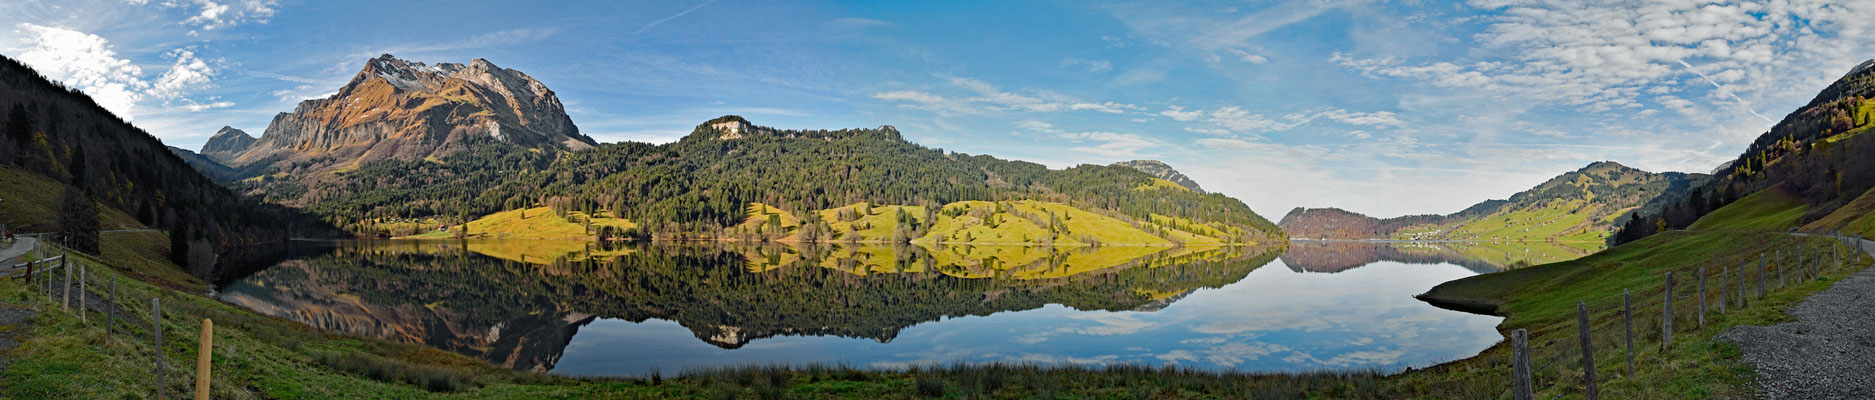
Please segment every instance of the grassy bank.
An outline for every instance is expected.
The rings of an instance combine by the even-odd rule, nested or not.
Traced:
[[[1740,265],[1749,264],[1753,279],[1760,254],[1792,256],[1798,247],[1828,249],[1834,239],[1750,230],[1671,231],[1576,260],[1472,277],[1440,285],[1422,297],[1430,301],[1467,308],[1488,309],[1507,317],[1500,330],[1528,329],[1537,365],[1554,365],[1536,373],[1540,397],[1575,396],[1583,391],[1576,303],[1587,303],[1595,345],[1596,373],[1604,398],[1746,398],[1753,371],[1738,361],[1737,347],[1710,340],[1732,325],[1765,325],[1788,321],[1784,309],[1842,277],[1868,266],[1867,257],[1836,272],[1826,263],[1820,281],[1799,280],[1795,268],[1784,273],[1790,284],[1780,286],[1776,277],[1780,263],[1770,262],[1766,298],[1755,298],[1755,280],[1749,280],[1748,307],[1739,310],[1735,302],[1727,314],[1716,314],[1720,270],[1727,266],[1736,274]],[[1510,347],[1500,344],[1472,358],[1402,375],[1394,379],[1401,389],[1431,398],[1464,398],[1495,397],[1509,381]],[[1625,321],[1621,313],[1623,289],[1632,294],[1637,348],[1635,374],[1628,375],[1622,342]],[[1676,274],[1674,348],[1661,350],[1665,273]],[[1708,279],[1709,312],[1703,328],[1696,326],[1697,277],[1703,267]],[[1737,290],[1737,276],[1731,276],[1731,290]]]

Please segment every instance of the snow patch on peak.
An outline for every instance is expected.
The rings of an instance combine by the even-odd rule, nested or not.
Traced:
[[[1843,77],[1845,79],[1865,72],[1871,69],[1875,69],[1875,59],[1870,59],[1860,64]]]

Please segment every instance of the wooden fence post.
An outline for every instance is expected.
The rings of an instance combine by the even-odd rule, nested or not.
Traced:
[[[1598,398],[1598,391],[1596,385],[1595,370],[1593,362],[1593,351],[1591,337],[1591,331],[1585,302],[1578,301],[1578,312],[1579,332],[1581,340],[1586,398],[1592,400]]]
[[[1697,316],[1697,325],[1700,329],[1704,328],[1705,323],[1706,305],[1707,301],[1706,296],[1706,282],[1705,267],[1702,266],[1699,271],[1697,290],[1696,294],[1698,299]]]
[[[68,264],[63,260],[61,260],[61,266],[64,271],[64,276],[62,288],[61,309],[63,311],[69,311],[71,278],[71,270]]]
[[[1719,282],[1718,293],[1718,313],[1722,315],[1726,314],[1726,304],[1729,300],[1727,290],[1727,285],[1729,281],[1729,265],[1722,265],[1721,281]]]
[[[1786,282],[1784,272],[1786,268],[1784,260],[1781,257],[1781,249],[1777,254],[1775,261],[1778,273],[1778,287],[1781,288],[1786,286]]]
[[[1534,400],[1532,380],[1531,375],[1527,333],[1525,329],[1516,329],[1511,332],[1511,339],[1513,347],[1513,400]]]
[[[1623,289],[1623,300],[1624,298],[1623,310],[1626,344],[1626,361],[1629,379],[1633,379],[1635,372],[1635,352],[1633,338],[1633,320],[1631,304],[1631,296],[1628,289]]]
[[[1672,293],[1673,289],[1673,272],[1666,272],[1665,281],[1663,311],[1663,337],[1662,348],[1663,352],[1671,347],[1672,341],[1673,308],[1672,303],[1673,297]]]
[[[1758,275],[1757,296],[1760,299],[1764,297],[1765,293],[1765,276],[1766,272],[1763,253],[1762,255],[1761,253],[1759,262],[1760,272]]]
[[[1741,262],[1739,278],[1739,282],[1735,296],[1737,303],[1737,308],[1741,310],[1747,307],[1746,298],[1746,294],[1748,285],[1746,275],[1748,270],[1749,260]]]
[[[152,298],[152,315],[153,325],[152,329],[154,338],[154,358],[156,362],[155,379],[155,398],[160,399],[164,398],[164,360],[162,335],[163,327],[161,326],[160,299],[156,298]]]
[[[106,307],[107,321],[107,346],[114,337],[115,315],[115,310],[117,302],[117,280],[116,276],[112,276],[110,290],[110,304]]]
[[[209,400],[210,379],[212,351],[212,336],[213,324],[211,319],[204,318],[200,335],[196,378],[195,383],[195,400]]]

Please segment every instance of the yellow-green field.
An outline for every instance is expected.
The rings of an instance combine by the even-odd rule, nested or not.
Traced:
[[[632,222],[610,216],[608,212],[601,211],[592,216],[578,211],[568,211],[563,217],[547,206],[497,212],[466,223],[466,238],[511,239],[588,239],[594,237],[594,229],[609,227],[623,231],[636,228]],[[434,231],[412,236],[412,238],[440,238],[455,237],[455,230],[463,229],[463,225],[457,225],[446,231]]]
[[[15,233],[30,233],[49,232],[56,229],[57,201],[66,186],[62,183],[46,178],[39,174],[11,167],[0,167],[0,224],[5,224]],[[103,230],[138,229],[145,227],[127,213],[102,204],[97,204],[100,226]]]
[[[1106,215],[1059,203],[1029,200],[999,202],[977,201],[959,201],[942,206],[935,222],[927,221],[925,207],[860,203],[813,212],[832,229],[822,239],[829,242],[883,243],[897,241],[899,212],[903,212],[923,230],[907,237],[911,243],[994,244],[1038,244],[1076,246],[1088,244],[1170,246],[1176,240],[1185,245],[1223,245],[1242,235],[1243,231],[1220,224],[1202,224],[1186,219],[1155,215],[1149,221],[1139,221],[1139,226],[1118,217]],[[727,230],[723,235],[733,238],[765,237],[779,242],[799,242],[802,220],[791,213],[762,203],[750,203],[745,222]],[[841,214],[858,217],[847,221]],[[1052,221],[1059,221],[1059,226],[1051,228]]]
[[[1875,189],[1871,189],[1823,217],[1804,226],[1800,231],[1812,233],[1824,233],[1840,231],[1846,234],[1861,235],[1869,235],[1875,228],[1875,218],[1870,218],[1870,214],[1875,212]]]
[[[1786,192],[1781,184],[1754,193],[1702,217],[1687,229],[1692,230],[1751,230],[1784,231],[1799,227],[1796,224],[1809,208],[1802,200]]]

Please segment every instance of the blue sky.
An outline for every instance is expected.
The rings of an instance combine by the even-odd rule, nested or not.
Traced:
[[[256,0],[13,0],[0,5],[0,51],[84,91],[173,146],[196,148],[223,124],[261,134],[274,114],[291,110],[298,101],[332,93],[379,53],[430,63],[483,59],[533,75],[558,93],[582,131],[604,141],[671,141],[705,119],[731,113],[780,128],[898,127],[908,139],[933,147],[1040,162],[1055,167],[1148,158],[1166,160],[1210,189],[1239,198],[1273,220],[1296,206],[1341,207],[1380,216],[1453,212],[1486,198],[1501,198],[1593,161],[1610,160],[1653,171],[1708,172],[1834,79],[1875,54],[1875,3],[1814,1],[1547,1],[1533,0],[1411,1],[1303,0],[1240,2],[759,2],[755,1],[395,2]]]

